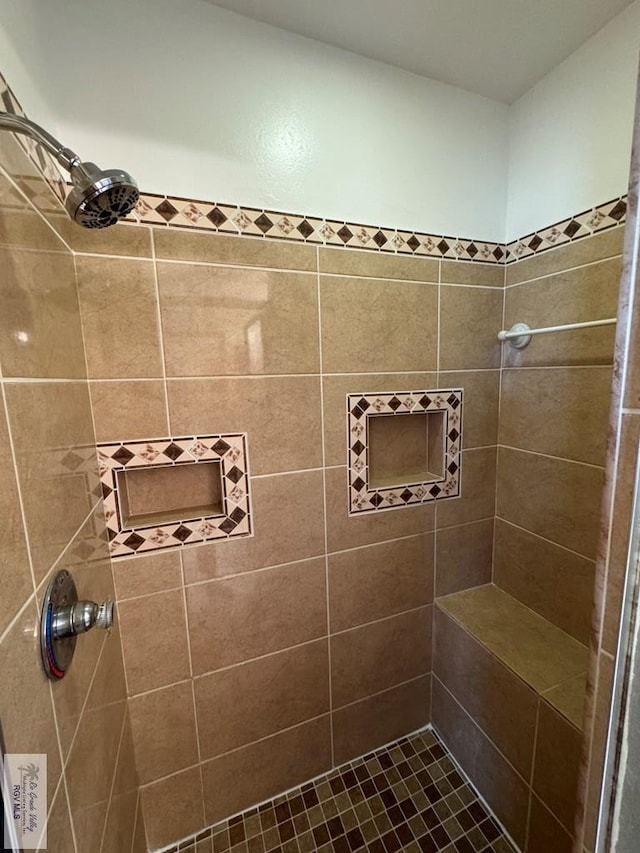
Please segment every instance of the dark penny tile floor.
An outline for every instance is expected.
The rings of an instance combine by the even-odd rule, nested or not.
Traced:
[[[426,731],[400,740],[352,762],[296,789],[212,827],[169,849],[168,853],[322,853],[396,853],[401,850],[415,853],[515,853],[501,827],[480,801],[473,787],[457,768],[447,750],[434,732]]]

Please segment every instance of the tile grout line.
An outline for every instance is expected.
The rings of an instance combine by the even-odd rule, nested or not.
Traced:
[[[156,308],[156,319],[162,371],[162,378],[164,390],[165,410],[168,434],[171,435],[172,431],[169,402],[164,337],[159,289],[159,284],[156,255],[155,238],[152,229],[151,236],[151,250],[153,266],[154,284],[154,289]]]
[[[128,711],[128,701],[125,697],[124,706],[124,711],[115,759],[113,772],[105,815],[100,845],[100,853],[103,853],[105,842],[107,835],[107,828],[108,820],[113,800],[113,797],[120,759],[121,752],[124,740]]]
[[[245,749],[307,725],[330,715],[330,712],[326,711],[270,733],[264,736],[232,748],[223,752],[203,759],[202,765],[194,763],[140,785],[140,789],[149,788],[158,783],[179,775],[187,771],[195,769],[205,764],[239,752]],[[360,698],[344,705],[338,709],[348,708],[368,700],[388,693],[397,689],[421,680],[428,676],[426,672],[392,686]],[[322,772],[316,779],[326,775],[338,768],[332,766],[330,770]],[[385,746],[375,747],[374,751]],[[348,763],[357,759],[350,759]],[[424,726],[417,730],[422,730]],[[389,744],[396,742],[390,741]]]
[[[496,520],[498,513],[499,469],[499,448],[503,383],[504,375],[505,345],[503,344],[500,351],[500,360],[498,394],[498,405],[496,431],[495,487],[494,500],[494,516],[492,538],[491,573],[491,582],[495,584],[496,548]],[[504,329],[506,320],[506,283],[507,273],[505,267],[503,277],[502,314],[501,323],[501,328]]]
[[[335,767],[335,749],[333,699],[331,640],[330,587],[328,546],[328,527],[326,469],[326,442],[324,412],[324,381],[321,374],[319,383],[320,399],[320,420],[323,510],[324,557],[325,573],[325,595],[327,638],[329,715],[331,767]],[[322,331],[321,285],[320,264],[320,250],[316,246],[316,290],[318,329],[318,344],[319,368],[322,373],[324,365],[323,360]]]
[[[539,694],[536,709],[536,718],[533,743],[532,748],[532,757],[531,768],[529,776],[528,793],[528,801],[527,814],[525,826],[525,840],[524,851],[528,850],[530,840],[531,820],[533,801],[533,782],[535,769],[537,746],[540,722],[540,711],[542,699]]]
[[[506,272],[505,275],[505,291],[524,285],[531,284],[558,276],[566,273],[584,269],[613,260],[621,259],[621,252],[616,254],[604,256],[592,261],[590,261],[570,267],[563,267],[557,270],[538,276],[509,284],[506,281]],[[528,257],[522,260],[529,260]],[[532,258],[537,256],[529,256]],[[564,244],[565,248],[568,245]]]
[[[495,520],[508,525],[556,547],[591,563],[596,563],[596,557],[590,557],[546,537],[539,533],[524,527],[501,515],[496,515]]]
[[[304,563],[315,560],[322,559],[323,553],[318,553],[295,560],[263,566],[259,566],[244,572],[235,572],[219,577],[213,577],[188,583],[187,587],[223,581],[251,574]],[[431,530],[404,536],[328,552],[328,556],[334,556],[383,546],[420,537],[433,535],[435,531]],[[177,585],[132,596],[118,596],[118,601],[124,602],[161,594],[166,592],[179,590],[181,586]],[[493,520],[493,515],[481,518],[450,525],[440,528],[440,532],[483,523]],[[116,556],[111,558],[118,565],[123,566],[129,561],[134,561],[150,555],[146,552],[136,554]],[[212,544],[210,542],[203,542],[199,543],[193,543],[190,547],[197,548]]]

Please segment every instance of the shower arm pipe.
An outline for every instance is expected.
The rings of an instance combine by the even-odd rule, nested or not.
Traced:
[[[26,135],[42,145],[56,160],[64,169],[70,172],[73,166],[80,166],[80,158],[71,150],[63,146],[59,141],[40,126],[27,118],[4,112],[0,112],[0,130],[9,130],[15,133]]]
[[[559,332],[570,331],[578,329],[604,326],[616,324],[618,318],[607,318],[605,319],[569,324],[545,327],[536,329],[524,328],[513,328],[510,330],[503,330],[499,331],[497,336],[499,341],[507,341],[525,336],[531,336]]]

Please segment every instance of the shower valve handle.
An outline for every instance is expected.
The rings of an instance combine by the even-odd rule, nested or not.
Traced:
[[[100,628],[109,629],[113,626],[114,608],[113,602],[107,601],[99,605],[91,601],[77,601],[74,603],[54,608],[52,616],[52,632],[54,639],[58,640],[74,636],[88,631],[95,626]]]

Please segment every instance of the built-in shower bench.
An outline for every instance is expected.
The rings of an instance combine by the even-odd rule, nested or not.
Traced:
[[[432,714],[433,723],[457,759],[522,850],[570,853],[572,842],[580,761],[583,748],[583,711],[589,654],[587,647],[496,586],[487,585],[436,598]]]
[[[506,666],[577,727],[581,729],[589,655],[587,647],[497,587],[490,584],[437,598],[436,604]]]

